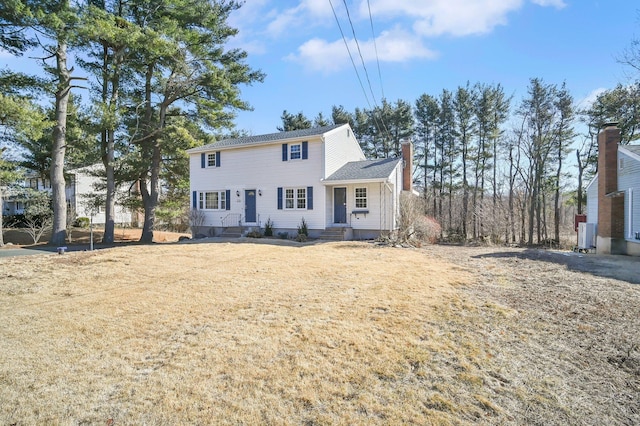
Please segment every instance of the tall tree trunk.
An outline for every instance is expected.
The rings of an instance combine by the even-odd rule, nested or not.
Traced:
[[[105,226],[102,243],[114,243],[114,239],[115,224],[114,218],[115,214],[115,204],[114,195],[115,189],[113,171],[113,157],[112,133],[109,128],[103,128],[101,132],[101,144],[102,160],[106,173],[106,189],[105,212]],[[109,105],[109,84],[111,79],[109,75],[109,47],[103,44],[102,90],[102,101],[104,106]],[[110,127],[112,120],[109,120]]]
[[[144,222],[140,242],[149,243],[153,243],[153,234],[155,226],[155,217],[156,211],[159,201],[159,178],[161,163],[161,153],[159,140],[154,138],[152,150],[152,159],[150,171],[150,178],[148,182],[144,180],[144,190],[142,191],[144,208]],[[146,188],[148,183],[149,189]]]
[[[110,126],[107,130],[106,135],[106,142],[103,152],[103,161],[106,173],[106,192],[105,215],[105,230],[102,242],[109,243],[114,243],[115,219],[115,207],[116,189],[114,163],[115,161],[115,130],[110,119]],[[114,51],[113,74],[110,79],[111,89],[111,94],[108,101],[109,111],[112,115],[117,113],[120,84],[120,66],[122,62],[122,49]]]
[[[64,164],[66,149],[66,134],[67,112],[71,86],[71,79],[70,72],[67,67],[67,43],[62,37],[58,42],[56,53],[56,58],[58,78],[58,86],[55,95],[55,125],[53,129],[53,144],[51,154],[51,165],[50,176],[52,191],[53,221],[50,245],[62,246],[66,239],[67,209],[65,191]]]
[[[434,150],[433,179],[432,187],[433,199],[433,216],[439,219],[437,213],[437,186],[436,184],[437,180],[437,145],[434,140]]]
[[[462,233],[465,240],[467,239],[467,223],[469,196],[469,192],[467,176],[467,146],[466,135],[463,140],[462,157],[463,180],[462,184],[463,188],[462,213]]]
[[[149,184],[147,177],[148,173],[146,169],[140,176],[140,190],[142,198],[144,210],[144,220],[142,234],[139,241],[149,243],[153,241],[153,229],[154,223],[155,207],[152,199],[153,195],[153,191]],[[143,121],[144,125],[144,134],[149,135],[156,130],[152,124],[153,110],[151,101],[152,89],[152,80],[155,67],[154,63],[147,65],[147,70],[145,76],[145,112]],[[144,141],[141,148],[143,161],[149,161],[149,173],[153,167],[153,160],[157,135],[152,138]]]
[[[513,146],[509,146],[509,196],[508,200],[509,218],[508,222],[509,222],[511,233],[511,241],[514,242],[516,237],[515,232],[515,226],[514,203],[514,192],[515,174],[514,167],[513,150]],[[508,243],[508,239],[504,241]]]
[[[555,189],[554,206],[554,240],[559,244],[560,238],[560,183],[562,163],[562,145],[563,144],[559,143],[558,152],[558,167],[556,175]]]
[[[4,247],[3,228],[3,197],[2,186],[0,186],[0,247]],[[0,155],[2,150],[0,148]]]
[[[533,240],[535,219],[537,195],[538,186],[537,181],[535,174],[538,168],[531,167],[530,172],[532,173],[531,180],[531,187],[529,207],[528,218],[528,230],[527,241],[528,245],[533,245]]]

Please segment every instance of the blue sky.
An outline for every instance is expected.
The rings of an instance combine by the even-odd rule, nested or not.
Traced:
[[[248,63],[266,73],[265,82],[242,88],[243,96],[255,109],[250,112],[241,112],[236,120],[237,128],[256,134],[274,132],[281,123],[281,111],[302,112],[311,119],[320,111],[330,118],[331,105],[342,105],[349,111],[374,106],[373,96],[380,103],[383,94],[391,102],[402,99],[412,103],[423,93],[437,95],[444,89],[454,90],[467,82],[501,84],[517,104],[525,95],[530,78],[538,77],[549,83],[561,84],[565,80],[576,102],[584,104],[598,92],[629,81],[630,71],[616,60],[635,37],[640,39],[640,4],[627,0],[367,0],[346,1],[373,89],[371,94],[347,17],[347,10],[342,0],[247,0],[244,6],[232,15],[230,23],[241,31],[231,44],[249,52]],[[332,2],[367,92],[368,102],[358,80],[331,8]],[[380,79],[375,52],[376,48],[380,66]]]
[[[254,134],[275,132],[283,110],[295,113],[301,111],[311,119],[321,112],[329,119],[332,105],[342,105],[351,113],[356,107],[370,108],[380,103],[383,94],[391,103],[401,99],[412,103],[423,93],[436,96],[444,89],[453,90],[467,83],[501,84],[517,105],[525,95],[530,78],[542,78],[545,82],[560,84],[565,80],[576,102],[583,105],[598,92],[629,81],[630,71],[616,61],[633,39],[640,39],[640,3],[627,0],[345,0],[373,89],[371,94],[349,22],[344,0],[246,0],[245,4],[231,15],[230,24],[240,30],[229,46],[241,48],[248,52],[247,63],[266,74],[265,82],[242,87],[242,97],[253,106],[254,111],[240,112],[236,121],[236,128]],[[17,59],[0,50],[0,66],[27,72],[41,70],[29,54]],[[367,93],[365,97],[350,59],[332,9],[332,3]],[[82,75],[83,71],[77,67],[74,75]],[[375,50],[381,67],[379,76]],[[76,92],[86,98],[86,93]]]

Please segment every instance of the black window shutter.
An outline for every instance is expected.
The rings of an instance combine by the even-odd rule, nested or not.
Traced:
[[[307,209],[309,210],[313,210],[313,187],[311,186],[309,187],[307,187]]]
[[[303,141],[302,144],[302,159],[308,159],[308,143],[307,141]]]
[[[282,187],[278,187],[277,190],[277,209],[282,210],[283,208],[283,189]]]
[[[230,190],[226,190],[225,192],[226,204],[226,210],[230,210],[231,208],[231,202],[230,200],[231,196],[231,192]]]
[[[201,168],[205,168],[206,166],[206,153],[201,153]]]
[[[216,167],[220,167],[221,165],[221,155],[220,151],[217,151],[216,154]]]
[[[192,194],[193,201],[192,202],[193,209],[197,210],[198,205],[198,201],[197,196],[198,195],[197,191],[193,191]]]
[[[285,142],[285,144],[282,144],[282,161],[287,161],[288,157],[288,146]]]

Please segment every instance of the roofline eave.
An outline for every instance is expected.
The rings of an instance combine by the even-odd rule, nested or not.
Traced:
[[[307,136],[301,136],[284,138],[267,141],[263,141],[250,143],[238,144],[223,146],[216,146],[216,142],[204,146],[192,148],[186,151],[186,153],[191,154],[214,151],[259,146],[294,142],[298,141],[302,142],[305,141],[318,140],[322,141],[325,136],[349,124],[346,123],[325,132]]]
[[[391,179],[388,177],[386,178],[362,179],[335,180],[328,180],[322,179],[321,181],[322,185],[327,186],[345,185],[352,184],[378,183],[393,183]]]

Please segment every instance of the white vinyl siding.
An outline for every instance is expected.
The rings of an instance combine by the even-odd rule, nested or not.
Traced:
[[[598,176],[596,175],[586,188],[586,206],[587,222],[598,224]]]
[[[208,169],[200,168],[200,153],[190,154],[190,185],[192,191],[201,191],[215,182],[216,188],[228,188],[231,193],[227,212],[204,211],[205,215],[203,226],[221,226],[223,220],[230,215],[245,216],[244,190],[257,190],[256,205],[256,221],[263,225],[270,218],[276,228],[296,229],[303,216],[310,229],[324,229],[325,223],[324,210],[316,207],[325,205],[324,191],[313,191],[313,201],[314,209],[310,210],[308,204],[306,209],[284,209],[284,189],[282,209],[278,209],[278,188],[297,188],[319,187],[322,176],[322,145],[319,139],[305,138],[308,142],[308,160],[290,161],[282,161],[282,142],[277,142],[256,146],[221,150],[225,165],[214,172]],[[287,141],[288,144],[302,144],[302,141]],[[298,201],[294,192],[294,207]],[[236,191],[240,191],[240,196],[236,196]]]
[[[324,142],[325,148],[325,162],[324,177],[330,176],[347,162],[365,160],[366,158],[352,132],[347,128],[337,128],[326,134]]]
[[[635,239],[635,233],[640,231],[640,162],[636,156],[627,155],[623,150],[622,146],[618,153],[619,164],[623,164],[623,167],[618,169],[618,189],[625,192],[625,228],[624,235],[627,240],[638,242],[640,241]]]

